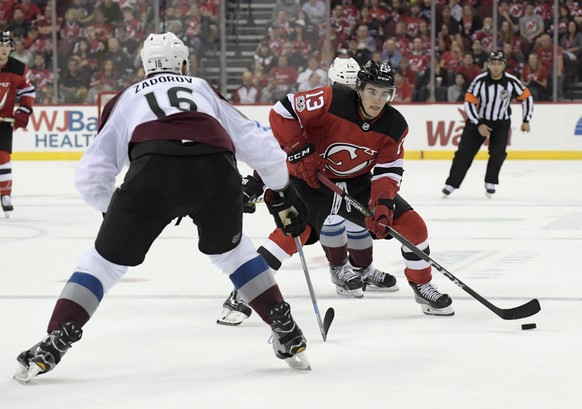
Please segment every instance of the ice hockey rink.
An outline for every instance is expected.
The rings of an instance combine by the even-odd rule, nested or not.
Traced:
[[[12,380],[18,353],[41,340],[56,299],[81,254],[92,245],[102,215],[83,203],[73,186],[74,162],[13,162],[15,210],[10,219],[0,218],[0,409],[48,408],[278,408],[395,408],[464,408],[580,408],[579,386],[582,373],[582,268],[579,259],[582,247],[582,161],[507,161],[502,169],[501,183],[494,199],[485,198],[483,184],[485,161],[475,161],[461,189],[443,200],[440,193],[451,161],[407,161],[401,194],[422,214],[429,226],[431,257],[496,306],[509,309],[537,297],[543,310],[533,317],[514,321],[502,320],[437,271],[432,272],[439,289],[452,295],[455,317],[423,316],[403,275],[399,243],[394,240],[375,243],[375,265],[397,276],[401,290],[391,294],[367,293],[360,301],[336,296],[323,252],[318,244],[304,248],[321,313],[333,306],[336,316],[325,343],[321,337],[298,256],[289,260],[275,277],[307,339],[312,372],[294,371],[275,357],[268,342],[270,329],[254,315],[239,327],[218,326],[215,322],[231,284],[197,249],[196,231],[187,219],[178,226],[169,225],[152,248],[144,264],[130,270],[124,279],[104,298],[95,316],[84,328],[83,340],[73,345],[56,369],[24,386]],[[259,247],[274,225],[262,204],[254,215],[245,215],[245,231]],[[538,329],[523,331],[522,323],[536,323]]]

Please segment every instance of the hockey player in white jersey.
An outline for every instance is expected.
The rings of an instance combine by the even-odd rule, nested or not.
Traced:
[[[329,215],[321,230],[319,239],[330,265],[331,280],[336,286],[337,293],[349,297],[362,298],[365,290],[372,291],[393,292],[399,290],[395,276],[377,269],[372,263],[373,259],[373,241],[368,231],[360,226],[337,215]],[[217,320],[218,324],[235,326],[240,324],[251,315],[252,311],[235,288],[223,304],[223,311]],[[340,84],[348,86],[355,89],[357,77],[360,66],[353,58],[338,58],[332,62],[328,71],[329,85]],[[278,233],[274,231],[265,245],[260,247],[258,251],[264,256],[271,268],[277,270],[283,261],[290,256],[284,247],[280,246]],[[255,210],[252,201],[257,199],[263,193],[263,185],[254,176],[245,176],[243,184],[243,189],[245,196],[251,204],[245,203],[246,211],[251,213]]]
[[[295,369],[311,369],[305,353],[306,340],[291,315],[289,306],[284,300],[271,270],[242,231],[243,196],[235,156],[257,170],[268,187],[277,193],[269,204],[287,215],[276,223],[286,226],[288,234],[299,235],[305,227],[305,204],[290,186],[285,155],[272,135],[259,129],[230,105],[204,80],[188,76],[188,49],[173,33],[149,34],[140,53],[147,78],[129,87],[106,105],[98,134],[83,156],[76,171],[75,184],[86,202],[105,215],[93,247],[81,257],[73,273],[60,295],[48,324],[47,337],[19,355],[15,380],[26,382],[53,369],[73,343],[80,340],[83,327],[95,312],[104,296],[124,275],[129,267],[142,264],[151,245],[165,227],[176,218],[189,217],[198,228],[199,250],[209,256],[212,262],[225,273],[259,316],[272,328],[274,353]],[[115,188],[116,177],[129,160],[129,168],[121,187]]]

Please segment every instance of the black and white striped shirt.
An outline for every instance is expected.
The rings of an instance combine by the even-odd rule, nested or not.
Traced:
[[[470,121],[476,125],[486,121],[510,120],[511,111],[510,102],[515,98],[522,103],[522,117],[524,122],[530,122],[533,111],[533,99],[529,90],[518,78],[513,75],[504,72],[502,78],[498,80],[493,80],[488,72],[484,72],[476,77],[470,85],[465,96],[464,107]]]

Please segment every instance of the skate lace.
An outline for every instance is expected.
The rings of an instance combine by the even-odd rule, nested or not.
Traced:
[[[363,280],[379,282],[383,282],[386,275],[386,273],[379,270],[371,266],[370,267],[363,272],[362,278]]]
[[[353,271],[348,264],[338,267],[334,267],[334,272],[339,279],[345,281],[353,280],[353,279],[358,277]]]
[[[436,301],[443,295],[436,289],[438,288],[430,283],[425,284],[416,286],[423,297],[432,301]]]

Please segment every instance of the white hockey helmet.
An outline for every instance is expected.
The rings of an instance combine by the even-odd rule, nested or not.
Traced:
[[[337,83],[346,85],[355,89],[358,71],[360,70],[360,67],[356,60],[352,58],[341,58],[337,57],[332,63],[328,71],[328,77],[329,85],[333,85]]]
[[[189,69],[189,51],[187,46],[173,33],[169,32],[161,34],[150,34],[145,40],[141,52],[141,57],[146,77],[156,73],[169,72],[178,74],[182,74],[182,66],[185,62]]]

